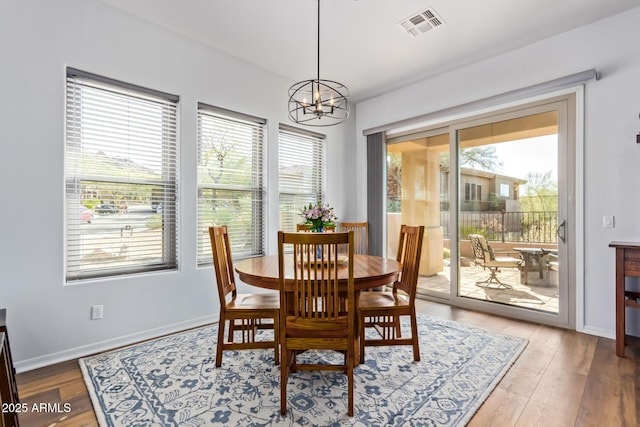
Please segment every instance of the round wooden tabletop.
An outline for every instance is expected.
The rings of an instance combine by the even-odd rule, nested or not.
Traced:
[[[389,284],[395,280],[402,267],[401,263],[395,260],[371,255],[354,255],[354,284],[355,290],[362,290]],[[279,286],[278,255],[244,259],[236,264],[235,269],[241,281],[251,285],[267,289],[278,290]],[[293,279],[293,272],[292,257],[288,255],[285,259],[285,279]],[[347,266],[338,269],[339,279],[347,279]]]

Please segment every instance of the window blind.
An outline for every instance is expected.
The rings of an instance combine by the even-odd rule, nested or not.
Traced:
[[[198,265],[212,264],[212,256],[208,230],[209,226],[227,225],[228,229],[231,251],[235,259],[264,254],[264,233],[263,132],[265,120],[199,103],[198,113]]]
[[[66,90],[66,278],[68,282],[84,279],[177,268],[177,211],[176,206],[177,184],[177,97],[118,82],[68,68]]]
[[[300,211],[304,205],[316,202],[323,203],[324,179],[324,167],[325,149],[324,136],[280,126],[279,135],[279,196],[280,230],[287,231],[295,231],[295,224],[302,222]]]

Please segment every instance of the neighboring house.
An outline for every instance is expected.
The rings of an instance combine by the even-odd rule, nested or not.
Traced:
[[[519,187],[528,181],[519,178],[498,174],[498,173],[469,168],[460,168],[460,184],[461,192],[460,211],[519,211]],[[449,189],[446,185],[449,181],[449,167],[440,165],[440,198],[442,211],[449,211]],[[400,181],[387,177],[387,198],[391,201],[402,201]]]
[[[460,173],[460,186],[461,192],[460,211],[518,211],[519,187],[528,181],[491,172],[468,168],[461,168]],[[449,200],[449,194],[441,194],[441,200]],[[442,171],[443,177],[448,179],[448,169]],[[443,189],[448,192],[448,188]]]

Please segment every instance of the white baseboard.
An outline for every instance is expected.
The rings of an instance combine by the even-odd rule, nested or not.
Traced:
[[[606,329],[598,327],[595,327],[587,325],[582,325],[584,326],[577,331],[579,332],[604,338],[613,339],[615,340],[615,331],[611,331],[610,329]]]
[[[17,373],[24,372],[62,362],[102,352],[154,338],[161,336],[204,325],[217,322],[220,317],[216,314],[160,327],[143,331],[133,334],[74,348],[67,350],[13,363]]]

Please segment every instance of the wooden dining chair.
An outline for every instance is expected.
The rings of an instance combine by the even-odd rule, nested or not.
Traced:
[[[231,251],[229,240],[227,226],[218,226],[216,227],[209,227],[209,231],[220,306],[220,311],[216,357],[216,367],[220,367],[222,362],[223,350],[232,350],[273,348],[275,365],[279,365],[279,299],[277,294],[237,294]],[[256,334],[259,329],[274,329],[274,340],[256,341]],[[228,336],[225,342],[225,330],[228,322]],[[271,319],[271,323],[262,323],[267,319]],[[239,341],[235,340],[237,334],[241,336]]]
[[[347,374],[348,416],[354,416],[354,382],[353,373],[355,361],[355,324],[356,308],[355,304],[353,250],[353,232],[343,233],[290,233],[278,232],[278,241],[280,306],[282,307],[280,322],[280,340],[283,362],[281,366],[281,414],[285,416],[287,407],[286,398],[289,372],[301,370],[322,370],[343,371]],[[343,364],[298,363],[297,355],[308,350],[334,350],[344,354]],[[293,279],[285,280],[285,257],[289,257],[293,267]],[[346,286],[339,287],[338,270],[348,268],[348,277]],[[340,298],[346,298],[346,311],[341,307]],[[316,254],[320,247],[320,257]]]
[[[419,268],[424,232],[424,226],[412,226],[402,225],[400,230],[399,247],[396,260],[402,263],[402,268],[399,278],[395,281],[391,292],[364,292],[359,295],[360,362],[364,364],[364,356],[365,346],[413,345],[414,361],[420,361],[420,355],[415,304]],[[411,338],[402,337],[400,326],[400,316],[410,316]],[[365,334],[365,328],[375,328],[378,333],[379,338],[367,338]]]
[[[368,222],[341,222],[339,225],[339,231],[343,232],[350,231],[354,231],[354,253],[357,254],[368,255]]]

